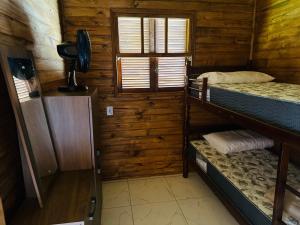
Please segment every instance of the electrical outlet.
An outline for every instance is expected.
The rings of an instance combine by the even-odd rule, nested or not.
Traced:
[[[107,106],[106,110],[107,112],[106,111],[107,115],[108,116],[113,116],[113,106]]]

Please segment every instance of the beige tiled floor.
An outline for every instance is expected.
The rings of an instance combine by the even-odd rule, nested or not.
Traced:
[[[124,180],[108,182],[104,182],[103,187],[103,198],[102,225],[239,225],[234,219],[197,174],[191,173],[188,179],[184,179],[181,174],[175,175],[154,177]]]

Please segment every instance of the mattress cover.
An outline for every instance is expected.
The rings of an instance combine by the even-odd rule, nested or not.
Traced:
[[[227,89],[225,90],[243,93],[250,95],[267,98],[275,100],[280,100],[286,102],[290,102],[298,104],[300,104],[300,85],[294,84],[281,83],[273,82],[267,82],[263,83],[251,83],[229,84],[217,84],[211,85],[211,87],[218,88]]]
[[[208,142],[204,140],[198,140],[194,141],[191,141],[191,145],[203,156],[223,175],[251,202],[264,214],[271,220],[273,213],[273,202],[264,196],[268,190],[276,185],[278,157],[266,150],[261,150],[261,149],[242,152],[225,155],[218,152],[208,144]],[[288,174],[288,184],[296,189],[300,188],[300,169],[292,164],[290,164]],[[283,215],[283,221],[288,225],[300,225],[300,222],[285,213]]]
[[[268,82],[266,83],[231,84],[215,84],[210,87],[210,101],[213,103],[238,112],[248,115],[252,117],[292,131],[300,132],[300,85],[282,83]]]

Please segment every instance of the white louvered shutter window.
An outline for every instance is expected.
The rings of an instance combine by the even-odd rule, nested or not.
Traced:
[[[185,57],[162,57],[158,58],[158,84],[159,88],[176,87],[183,87],[184,85],[184,79],[186,72]]]
[[[141,18],[139,17],[119,17],[118,20],[119,41],[119,47],[120,53],[141,53]]]
[[[176,90],[174,88],[181,88],[185,86],[186,64],[185,66],[186,57],[190,57],[189,38],[190,22],[190,18],[173,18],[165,16],[149,17],[138,16],[138,13],[133,16],[116,16],[118,24],[118,52],[116,53],[117,65],[117,80],[118,90],[133,91],[134,89],[142,91],[148,90],[151,91],[158,91],[162,89]]]
[[[183,18],[169,18],[168,21],[168,53],[186,53],[187,51],[187,26],[188,20]]]
[[[148,57],[122,57],[121,59],[122,75],[122,87],[125,89],[146,88],[150,88],[150,61]]]

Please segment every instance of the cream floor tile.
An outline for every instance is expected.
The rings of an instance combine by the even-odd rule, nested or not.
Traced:
[[[132,205],[136,205],[153,203],[164,202],[175,200],[175,199],[164,177],[155,177],[157,178],[142,179],[138,179],[128,180]]]
[[[162,178],[165,176],[163,175],[158,175],[156,176],[139,177],[127,179],[131,181],[136,180],[142,180],[149,179],[147,180],[152,179]]]
[[[209,197],[211,198],[199,199],[194,199],[178,200],[179,205],[182,210],[185,217],[189,225],[239,225],[236,221],[230,214],[227,210],[217,198],[218,197]]]
[[[107,180],[102,182],[102,184],[109,183],[122,182],[127,182],[128,179],[118,179],[114,180]]]
[[[177,201],[173,201],[171,202],[157,203],[142,205],[133,206],[132,210],[133,212],[134,224],[137,225],[187,225],[186,221],[181,211],[176,202]]]
[[[103,183],[103,208],[111,208],[116,207],[129,206],[130,204],[130,198],[128,184],[127,180],[123,180],[121,181],[107,182]]]
[[[105,209],[102,210],[101,225],[133,225],[132,215],[131,206],[127,206],[129,207],[121,207],[117,208]]]
[[[213,195],[212,191],[209,188],[205,183],[199,176],[198,174],[194,173],[190,173],[190,174],[188,178],[183,178],[181,174],[175,175],[165,176],[165,180],[166,179],[169,186],[174,194],[176,199],[178,200],[182,199],[197,198],[203,198],[208,197]]]

